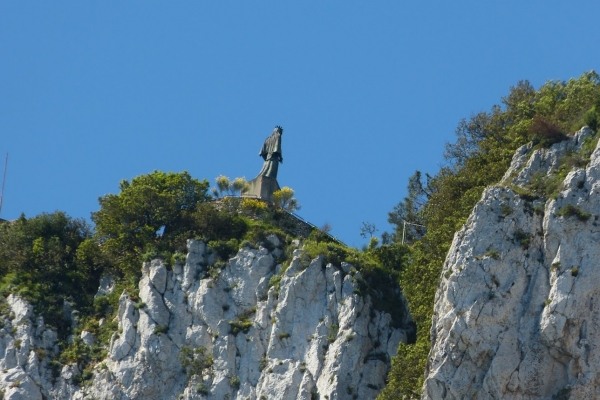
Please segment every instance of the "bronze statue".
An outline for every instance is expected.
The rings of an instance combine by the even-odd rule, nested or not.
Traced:
[[[263,167],[257,176],[262,176],[275,179],[277,178],[278,164],[283,162],[281,144],[281,142],[283,131],[282,127],[276,126],[273,132],[265,141],[259,154],[264,160]]]

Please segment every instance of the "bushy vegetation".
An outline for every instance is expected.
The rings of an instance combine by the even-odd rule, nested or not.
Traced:
[[[250,320],[250,314],[245,313],[238,316],[237,320],[232,320],[228,322],[231,328],[231,333],[236,336],[239,332],[248,333],[253,324]]]
[[[217,178],[219,201],[211,201],[208,182],[192,178],[188,173],[155,172],[120,182],[120,193],[99,198],[100,209],[92,214],[95,232],[84,221],[70,218],[62,211],[0,224],[0,294],[17,293],[32,303],[48,325],[56,328],[62,341],[62,354],[50,363],[57,372],[63,363],[77,362],[82,370],[81,383],[90,377],[90,364],[102,357],[102,347],[117,328],[113,320],[121,293],[125,291],[141,310],[144,306],[136,293],[141,263],[160,256],[168,263],[181,263],[185,258],[187,238],[203,239],[217,255],[215,264],[209,267],[210,276],[217,280],[221,265],[241,247],[256,248],[258,243],[270,247],[266,237],[275,233],[284,244],[290,244],[292,227],[286,213],[300,208],[292,190],[284,187],[275,197],[275,208],[255,199],[237,199],[224,195],[244,191],[248,187],[243,179]],[[409,180],[407,197],[389,213],[389,221],[395,228],[393,232],[383,234],[381,246],[373,236],[369,245],[362,250],[348,248],[317,228],[304,242],[305,256],[301,261],[305,267],[319,254],[335,265],[347,262],[355,267],[349,272],[357,284],[357,294],[370,295],[376,308],[390,313],[395,324],[404,320],[403,307],[399,295],[399,284],[408,302],[416,327],[416,337],[400,346],[380,399],[415,398],[420,395],[430,342],[429,336],[435,291],[439,283],[441,268],[455,232],[463,225],[485,187],[498,182],[508,167],[515,150],[530,141],[540,149],[565,139],[584,124],[597,131],[600,106],[600,76],[591,72],[569,81],[549,81],[536,91],[528,82],[519,82],[502,101],[501,105],[459,122],[456,142],[447,146],[445,156],[449,163],[434,175],[415,173]],[[519,196],[530,199],[557,196],[562,181],[571,168],[585,166],[597,140],[593,138],[586,141],[583,152],[566,154],[559,167],[551,176],[533,176],[530,188],[520,189]],[[182,365],[189,375],[208,368],[211,361],[202,350],[182,350]],[[94,299],[100,277],[108,272],[118,281],[112,294]],[[68,335],[78,336],[82,329],[90,330],[101,344],[93,349],[78,340],[66,345]],[[231,323],[232,333],[247,332],[252,325],[246,312]],[[64,312],[65,300],[80,312],[79,325],[74,331]],[[573,206],[565,206],[557,215],[585,220],[590,216]],[[529,236],[516,231],[514,240],[524,247],[529,246]],[[291,255],[287,251],[276,261],[284,263],[283,272]],[[271,278],[271,286],[279,286],[281,274]],[[506,207],[500,211],[506,216],[513,211]],[[491,250],[483,256],[500,257]],[[165,333],[167,328],[161,326],[156,333]],[[575,266],[571,274],[576,277],[579,270]],[[102,318],[106,320],[101,328],[97,322]],[[374,233],[367,224],[364,232]]]
[[[204,371],[212,367],[214,361],[212,355],[207,354],[207,349],[202,346],[196,348],[192,348],[187,346],[182,346],[178,357],[181,363],[182,368],[189,377],[196,375],[201,376]]]
[[[362,295],[370,295],[374,307],[378,310],[391,313],[393,326],[399,326],[405,317],[403,304],[399,294],[399,287],[398,283],[401,272],[407,261],[408,250],[407,246],[397,243],[386,244],[378,247],[371,246],[361,251],[357,249],[348,247],[336,241],[321,231],[315,229],[304,242],[305,266],[313,259],[320,255],[324,256],[327,262],[338,266],[344,261],[356,268],[349,273],[353,274],[360,270],[360,279],[357,275],[353,277],[358,286],[356,293]]]
[[[120,194],[109,194],[99,199],[100,209],[92,214],[92,219],[96,225],[96,236],[101,245],[102,250],[111,260],[114,267],[119,269],[118,273],[138,275],[140,257],[146,253],[158,253],[184,247],[185,240],[189,238],[190,227],[196,228],[193,216],[198,206],[210,198],[207,193],[209,185],[206,180],[201,182],[191,177],[187,172],[179,173],[166,173],[155,170],[153,173],[136,177],[130,181],[124,180],[120,183]]]
[[[575,217],[581,221],[587,221],[591,216],[591,214],[583,211],[579,208],[578,207],[571,204],[568,204],[565,206],[556,213],[557,216],[568,217],[574,216]]]
[[[392,362],[392,369],[388,377],[388,384],[378,399],[420,398],[430,341],[430,332],[435,292],[441,277],[441,269],[455,232],[461,228],[486,186],[498,183],[509,166],[515,149],[529,142],[538,147],[547,147],[563,139],[586,124],[597,130],[597,112],[600,108],[600,78],[595,72],[589,72],[568,81],[549,81],[537,90],[524,80],[510,89],[508,96],[502,98],[502,105],[495,106],[488,112],[481,112],[461,121],[456,129],[457,141],[447,145],[445,155],[448,164],[433,176],[416,172],[409,181],[407,197],[397,205],[389,215],[389,221],[396,227],[394,232],[383,236],[384,242],[397,243],[402,240],[403,221],[414,222],[428,228],[410,226],[404,235],[411,248],[404,267],[400,272],[400,284],[417,327],[417,342],[413,345],[401,345]],[[551,177],[539,176],[531,195],[544,197],[557,194],[558,187],[571,167],[562,159],[563,169]],[[521,236],[514,238],[523,246],[528,246],[528,238]],[[585,156],[575,162],[585,164]]]
[[[61,339],[65,339],[70,332],[70,321],[65,318],[63,310],[65,300],[69,301],[73,308],[83,311],[93,311],[93,297],[96,292],[105,261],[92,238],[92,231],[85,221],[71,218],[61,211],[50,214],[44,214],[28,219],[23,215],[14,222],[0,224],[0,292],[4,297],[16,292],[34,305],[34,310],[44,316],[46,324],[57,329]]]
[[[91,216],[96,225],[96,233],[85,221],[71,218],[63,212],[44,214],[31,218],[21,217],[13,222],[0,223],[0,308],[7,309],[5,298],[12,293],[17,293],[33,304],[35,312],[43,316],[46,324],[59,332],[61,355],[51,361],[58,372],[64,363],[76,362],[86,373],[93,364],[104,356],[104,347],[118,327],[114,320],[120,294],[126,291],[139,309],[145,306],[138,296],[138,283],[142,262],[158,257],[163,258],[168,265],[185,261],[186,239],[199,238],[207,242],[217,256],[216,269],[239,249],[240,241],[252,247],[266,240],[267,235],[276,234],[286,244],[292,239],[277,226],[277,211],[256,200],[246,205],[246,211],[255,218],[258,211],[263,214],[261,219],[246,218],[238,209],[232,211],[212,201],[208,193],[208,182],[195,180],[187,173],[167,173],[156,171],[120,183],[120,193],[106,195],[99,199],[100,209]],[[116,288],[111,295],[94,298],[103,274],[111,274],[116,280]],[[98,346],[88,347],[79,340],[67,342],[67,336],[78,337],[82,330],[90,331],[98,340]],[[73,329],[68,313],[64,312],[67,300],[72,309],[78,312],[78,325]],[[158,327],[156,334],[165,333],[168,327]]]

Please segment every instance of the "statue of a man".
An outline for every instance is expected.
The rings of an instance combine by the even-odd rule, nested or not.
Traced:
[[[276,126],[273,132],[265,141],[259,154],[264,160],[263,167],[257,176],[264,176],[270,178],[277,179],[278,165],[283,162],[281,144],[281,139],[283,132],[282,127]]]

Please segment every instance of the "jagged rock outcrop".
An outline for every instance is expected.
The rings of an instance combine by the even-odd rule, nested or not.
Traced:
[[[531,183],[539,184],[563,162],[581,150],[584,140],[593,134],[588,128],[583,128],[568,140],[555,144],[549,149],[532,150],[531,145],[520,148],[500,185],[487,188],[462,230],[457,232],[443,268],[441,281],[436,297],[432,330],[432,348],[429,355],[423,399],[600,399],[600,205],[600,148],[595,149],[586,167],[572,169],[564,180],[558,197],[545,201],[526,195]]]
[[[55,332],[44,327],[43,319],[34,315],[31,307],[17,296],[11,295],[9,302],[14,318],[0,330],[0,386],[6,399],[186,399],[373,399],[381,390],[393,356],[400,341],[406,341],[407,334],[403,329],[393,327],[390,315],[374,309],[368,296],[364,298],[355,292],[360,274],[347,264],[338,265],[326,264],[321,256],[307,264],[300,249],[295,250],[290,266],[284,271],[276,261],[283,251],[277,236],[269,236],[269,247],[275,250],[243,248],[224,267],[217,278],[209,277],[207,267],[215,263],[215,255],[203,242],[189,240],[186,264],[176,264],[170,271],[160,259],[144,264],[142,278],[139,283],[139,302],[125,292],[120,297],[118,313],[118,331],[113,334],[106,359],[94,366],[93,377],[80,386],[73,383],[73,377],[81,373],[75,365],[65,365],[56,377],[52,376],[49,359],[58,352]],[[279,294],[276,286],[269,287],[269,280],[276,274],[281,274]],[[99,290],[103,295],[113,289],[114,283],[107,279]],[[92,344],[95,338],[85,331],[80,335],[85,343]],[[402,323],[408,324],[410,317],[407,309]]]

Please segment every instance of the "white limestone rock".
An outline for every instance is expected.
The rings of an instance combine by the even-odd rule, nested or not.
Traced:
[[[56,333],[44,327],[43,320],[38,318],[35,330],[33,308],[18,296],[8,297],[15,319],[7,323],[0,337],[0,372],[0,390],[5,390],[5,398],[102,399],[146,399],[151,400],[200,399],[249,399],[273,398],[310,399],[317,393],[321,398],[340,399],[350,398],[373,399],[383,387],[390,360],[400,341],[407,339],[403,329],[392,328],[390,315],[372,309],[371,301],[356,294],[349,264],[341,267],[326,263],[323,257],[312,260],[307,267],[299,261],[303,250],[297,249],[294,258],[282,277],[278,296],[275,287],[269,287],[269,280],[284,269],[282,265],[275,266],[276,252],[283,245],[275,235],[266,238],[276,250],[242,248],[227,264],[216,279],[204,277],[203,271],[211,253],[202,242],[189,240],[186,264],[169,272],[161,260],[144,263],[139,284],[139,300],[133,301],[126,292],[119,297],[118,331],[113,334],[106,359],[94,366],[92,377],[85,386],[73,384],[83,372],[74,365],[65,365],[56,381],[51,378],[49,357],[58,352]],[[189,377],[183,370],[180,357],[185,348],[204,352],[214,360],[211,367]],[[93,347],[95,338],[89,331],[83,331],[80,336],[86,345]],[[34,349],[47,348],[48,356],[40,361]],[[410,318],[408,312],[400,324],[408,325]],[[20,378],[19,387],[13,384]]]
[[[111,294],[114,290],[116,284],[115,280],[112,276],[108,275],[106,275],[101,278],[99,287],[97,292],[95,296],[94,297],[96,298],[101,296],[105,296]]]
[[[443,268],[441,282],[437,292],[431,334],[433,347],[430,352],[423,395],[423,399],[591,399],[600,397],[600,332],[597,328],[600,323],[600,270],[596,267],[600,256],[600,228],[598,220],[600,213],[600,151],[597,147],[587,168],[573,170],[567,176],[557,199],[529,201],[518,196],[510,187],[489,187],[485,191],[462,230],[457,232]],[[526,188],[533,174],[548,173],[558,168],[560,159],[568,151],[578,151],[592,131],[585,127],[569,140],[556,144],[549,149],[532,150],[530,145],[517,150],[503,183]],[[591,217],[560,216],[556,213],[569,203]]]
[[[91,347],[92,346],[95,344],[96,340],[94,336],[91,332],[84,330],[83,329],[80,336],[84,344]]]
[[[151,261],[149,268],[148,275],[150,281],[154,287],[160,294],[164,294],[165,289],[166,287],[167,271],[163,261],[159,259]]]

